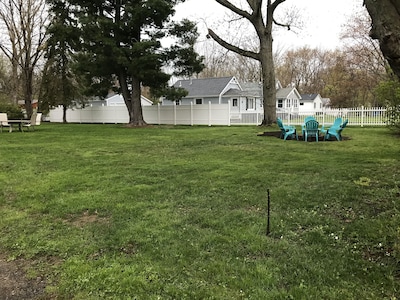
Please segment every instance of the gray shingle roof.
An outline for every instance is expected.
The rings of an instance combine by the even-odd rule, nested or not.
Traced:
[[[236,89],[229,89],[228,91],[223,94],[223,96],[248,96],[248,92],[247,94],[245,91],[243,91]]]
[[[178,80],[173,86],[177,88],[179,87],[183,88],[188,91],[188,97],[192,97],[199,96],[203,97],[210,96],[218,96],[227,85],[232,80],[233,76],[229,77],[211,78],[198,79]]]
[[[287,88],[282,88],[278,90],[277,89],[276,96],[279,99],[286,99],[287,97],[293,89],[293,87],[285,87]]]
[[[317,94],[301,94],[301,96],[302,100],[307,101],[312,101],[319,95]]]
[[[259,83],[250,82],[241,84],[243,91],[245,91],[247,96],[259,97],[260,99],[262,96],[262,85]]]

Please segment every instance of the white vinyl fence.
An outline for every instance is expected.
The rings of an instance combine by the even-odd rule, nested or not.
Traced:
[[[303,124],[303,121],[306,116],[314,116],[321,125],[328,125],[333,124],[334,120],[338,117],[344,118],[342,120],[348,119],[348,125],[359,126],[363,127],[366,126],[385,126],[387,122],[386,112],[386,108],[378,107],[371,108],[362,106],[357,108],[344,108],[338,109],[330,108],[326,108],[321,111],[317,112],[303,113],[301,115],[293,113],[289,111],[277,111],[277,117],[279,117],[283,120],[285,124],[292,125],[299,125]]]
[[[231,113],[230,104],[204,104],[202,105],[163,105],[143,106],[143,112],[144,120],[149,124],[191,125],[206,125],[210,126],[217,125],[260,125],[263,119],[263,113],[254,111],[256,112]],[[362,108],[330,109],[325,109],[319,112],[302,113],[301,115],[288,111],[278,110],[277,115],[288,125],[301,125],[306,116],[312,115],[319,121],[321,125],[327,125],[332,124],[335,118],[340,117],[349,120],[349,125],[364,126],[382,126],[386,125],[386,108]],[[81,109],[67,109],[67,122],[74,123],[129,123],[129,118],[126,106],[94,106]],[[62,107],[51,110],[48,118],[50,122],[62,122]]]

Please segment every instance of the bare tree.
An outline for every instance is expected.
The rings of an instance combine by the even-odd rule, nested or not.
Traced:
[[[371,28],[371,19],[366,10],[365,9],[354,14],[344,26],[341,34],[341,38],[345,43],[344,51],[351,57],[351,61],[360,68],[366,70],[370,73],[375,73],[378,77],[385,74],[385,70],[387,66],[387,62],[379,48],[379,42],[371,38],[369,35]]]
[[[233,4],[233,1],[221,0],[214,0],[251,24],[254,28],[259,41],[259,47],[258,51],[254,51],[232,44],[222,38],[211,29],[208,29],[209,36],[213,38],[221,46],[242,56],[248,57],[260,62],[261,68],[261,76],[263,83],[263,92],[264,118],[261,125],[269,125],[276,121],[276,98],[275,75],[272,44],[273,44],[272,34],[273,24],[278,24],[274,19],[274,13],[277,7],[287,0],[265,0],[246,0],[247,5],[242,5],[248,8],[242,8],[237,5]]]
[[[223,48],[219,47],[214,43],[203,48],[203,52],[205,57],[204,63],[205,67],[198,77],[203,78],[215,77],[234,76],[241,82],[260,82],[260,69],[259,62],[232,52]]]
[[[353,87],[357,93],[355,101],[359,104],[368,105],[377,105],[376,101],[375,90],[380,81],[387,79],[388,64],[379,48],[379,42],[368,35],[371,29],[371,19],[367,11],[364,9],[352,15],[343,28],[341,39],[345,42],[343,50],[347,58],[347,64],[349,68],[354,75],[352,81],[357,85]]]
[[[22,96],[25,102],[25,108],[29,117],[32,112],[32,102],[34,94],[34,75],[40,59],[44,53],[44,45],[46,37],[45,32],[45,28],[47,20],[46,0],[2,0],[0,3],[0,29],[6,34],[3,34],[4,39],[0,41],[0,49],[11,62],[12,70],[12,77],[11,84],[15,93],[12,102],[17,103],[18,97]],[[21,95],[17,94],[19,90]]]
[[[320,49],[313,49],[307,46],[305,46],[298,49],[290,50],[285,53],[277,64],[276,70],[276,74],[283,86],[294,85],[297,89],[303,93],[320,93],[324,86],[323,75],[326,69],[326,58],[327,52]]]
[[[379,40],[380,48],[395,74],[400,78],[400,0],[364,0],[364,3],[372,19],[372,28],[370,32],[371,38]]]

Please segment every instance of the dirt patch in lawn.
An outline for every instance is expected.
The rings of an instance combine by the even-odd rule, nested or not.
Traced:
[[[281,136],[281,131],[268,131],[270,132],[265,132],[258,134],[258,136],[267,137],[273,137],[280,138]],[[342,136],[342,140],[344,141],[346,140],[350,140],[350,138],[345,136]],[[303,136],[299,135],[298,136],[299,141],[304,141],[303,138]],[[320,135],[319,140],[320,141],[324,141],[324,137]],[[332,138],[329,140],[325,140],[328,141],[336,141],[336,138]],[[309,141],[316,141],[315,138],[311,138],[310,136]],[[291,137],[288,137],[287,140],[291,140]]]
[[[98,223],[105,224],[110,222],[107,218],[101,217],[98,214],[96,210],[94,213],[90,213],[89,211],[85,211],[83,214],[78,217],[73,217],[72,216],[70,220],[65,220],[65,222],[69,222],[70,223],[74,226],[76,227],[83,228],[85,225],[94,223]]]
[[[8,261],[5,256],[0,254],[0,299],[5,299],[9,300],[16,299],[20,300],[45,299],[50,299],[45,297],[45,291],[46,283],[45,278],[39,276],[30,280],[27,276],[26,271],[30,266],[30,262],[23,259]]]

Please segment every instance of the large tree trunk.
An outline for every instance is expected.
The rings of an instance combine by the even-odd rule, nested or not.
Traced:
[[[24,77],[24,91],[25,107],[28,118],[30,118],[32,114],[33,110],[32,108],[33,88],[33,71],[31,71],[30,67],[25,67],[24,74],[23,79]]]
[[[124,72],[120,72],[119,77],[119,81],[122,93],[123,98],[128,111],[129,117],[129,121],[128,126],[144,126],[148,124],[144,121],[141,103],[141,85],[140,81],[134,76],[131,83],[132,87],[132,92],[129,90],[128,85],[127,78]]]
[[[142,126],[146,125],[146,122],[144,121],[141,103],[141,84],[139,80],[135,77],[133,77],[132,82],[132,94],[131,109],[129,111],[129,125],[132,126]]]
[[[372,27],[370,35],[373,39],[379,40],[381,50],[395,74],[400,78],[400,0],[364,0],[364,3],[372,19]]]
[[[266,125],[268,126],[276,122],[276,87],[275,70],[273,58],[273,40],[271,32],[272,30],[272,23],[267,22],[265,29],[260,27],[258,30],[260,32],[265,30],[265,34],[260,34],[260,59],[262,71],[263,89],[263,98],[264,118],[261,125]],[[272,15],[268,17],[272,19]]]
[[[63,104],[63,123],[67,123],[67,117],[66,119],[67,109],[68,109],[67,105]]]
[[[263,86],[262,84],[263,92],[263,98],[264,118],[261,125],[266,125],[268,126],[275,122],[276,122],[276,93],[274,68],[273,62],[270,61],[271,57],[267,54],[262,54],[262,56],[266,56],[261,61],[267,61],[261,63],[262,68],[262,72]]]

